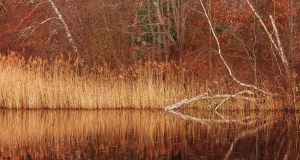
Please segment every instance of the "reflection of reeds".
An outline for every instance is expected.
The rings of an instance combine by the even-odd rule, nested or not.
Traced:
[[[234,142],[233,151],[229,158],[236,159],[250,159],[257,153],[248,151],[253,151],[256,141],[256,135],[250,134],[241,138],[236,141],[237,137],[242,133],[254,130],[258,127],[270,122],[274,123],[257,132],[259,147],[259,154],[262,158],[273,159],[277,156],[280,160],[287,153],[283,150],[290,145],[289,158],[297,155],[300,146],[296,146],[299,141],[296,130],[300,131],[299,121],[294,122],[299,118],[282,115],[284,114],[262,113],[250,113],[246,115],[237,113],[230,113],[223,117],[230,119],[245,121],[245,117],[254,117],[257,121],[257,123],[249,125],[233,122],[226,122],[218,121],[224,119],[212,112],[198,112],[192,113],[200,119],[212,119],[206,125],[190,120],[184,121],[180,118],[166,112],[136,111],[112,111],[108,110],[100,111],[44,111],[40,110],[32,111],[0,111],[0,128],[2,128],[0,135],[0,156],[5,157],[9,156],[13,159],[18,159],[22,156],[30,155],[34,159],[48,159],[44,157],[55,156],[51,159],[64,159],[67,155],[73,157],[83,157],[80,159],[88,159],[92,155],[106,159],[121,159],[125,157],[128,159],[155,159],[165,157],[180,156],[180,159],[199,159],[199,157],[205,157],[205,159],[223,159]]]
[[[53,154],[60,158],[64,159],[66,155],[72,155],[73,157],[77,154],[86,150],[91,146],[95,151],[94,155],[99,155],[103,154],[107,157],[112,156],[116,156],[122,152],[137,152],[134,154],[143,154],[148,157],[157,157],[163,155],[170,158],[171,152],[174,148],[173,142],[181,141],[185,136],[186,132],[179,132],[184,128],[185,123],[166,113],[161,112],[129,111],[125,112],[121,111],[50,111],[46,112],[42,111],[5,111],[1,113],[1,122],[0,127],[5,129],[0,134],[0,154],[5,157],[15,155],[12,159],[18,159],[28,153],[36,159],[40,159],[45,156]],[[138,159],[140,158],[128,157],[128,159]],[[175,123],[164,123],[170,121]],[[177,138],[172,140],[175,136]],[[146,150],[146,153],[142,153]]]
[[[193,96],[204,90],[201,86],[201,82],[193,73],[187,73],[185,67],[174,62],[137,62],[126,67],[121,65],[114,69],[110,69],[110,67],[104,64],[103,66],[95,65],[92,67],[84,67],[79,65],[78,61],[72,62],[70,60],[56,59],[51,61],[45,61],[38,58],[33,58],[26,61],[21,57],[12,52],[9,56],[0,56],[0,106],[7,108],[29,109],[50,108],[52,109],[57,108],[63,109],[68,108],[78,109],[76,108],[88,109],[103,108],[101,109],[116,108],[146,108],[159,109],[178,100],[184,96]]]

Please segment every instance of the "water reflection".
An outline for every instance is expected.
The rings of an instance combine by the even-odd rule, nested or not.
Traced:
[[[133,159],[246,159],[300,159],[299,151],[300,137],[299,115],[295,114],[290,114],[270,112],[255,112],[251,113],[239,112],[229,112],[225,113],[190,111],[181,112],[175,111],[168,112],[162,111],[50,111],[12,111],[2,110],[0,113],[0,157],[4,159]]]

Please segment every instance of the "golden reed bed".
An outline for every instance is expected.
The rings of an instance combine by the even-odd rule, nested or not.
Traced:
[[[204,91],[202,83],[193,73],[187,73],[185,68],[173,62],[162,63],[154,62],[138,62],[126,68],[121,65],[116,69],[112,69],[106,65],[100,66],[96,65],[90,66],[80,66],[77,61],[63,60],[63,58],[47,61],[37,58],[32,58],[25,61],[24,58],[13,52],[6,56],[0,55],[0,105],[2,108],[17,109],[112,109],[123,109],[127,108],[138,109],[160,109],[177,101],[186,96],[194,96]]]
[[[27,60],[12,51],[8,56],[0,55],[0,104],[1,108],[10,109],[162,109],[167,106],[175,103],[184,98],[191,98],[203,93],[210,89],[216,94],[221,94],[236,93],[241,87],[233,83],[228,76],[221,75],[215,80],[207,81],[202,72],[201,68],[190,68],[189,64],[182,62],[163,62],[149,61],[143,62],[139,61],[132,64],[112,66],[105,64],[93,64],[85,65],[79,64],[77,60],[72,62],[70,59],[62,56],[52,60],[43,60],[39,58],[31,58]],[[241,99],[231,99],[222,105],[221,110],[276,110],[284,108],[283,101],[270,99],[259,105],[249,103]],[[223,99],[211,99],[208,101],[197,101],[186,106],[191,107],[195,107],[206,110],[214,109]]]

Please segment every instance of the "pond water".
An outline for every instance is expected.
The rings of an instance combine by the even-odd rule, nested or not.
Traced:
[[[204,112],[192,110],[186,111],[173,111],[169,112],[163,111],[112,111],[108,110],[100,111],[53,111],[49,110],[27,111],[22,111],[0,110],[0,158],[5,159],[104,159],[118,160],[127,159],[131,160],[150,159],[213,159],[217,160],[222,159],[268,159],[272,160],[279,159],[300,159],[300,115],[296,114],[277,112]]]

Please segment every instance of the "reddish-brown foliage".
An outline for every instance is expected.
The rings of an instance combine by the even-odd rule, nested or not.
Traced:
[[[90,66],[95,63],[106,64],[113,67],[130,64],[134,61],[143,60],[164,60],[165,54],[152,51],[150,41],[139,46],[132,42],[132,38],[137,32],[141,32],[141,24],[136,10],[139,5],[146,8],[148,1],[144,0],[142,5],[133,0],[125,1],[113,0],[109,1],[99,0],[84,0],[64,1],[54,0],[57,6],[70,29],[80,53],[80,58]],[[254,83],[256,78],[274,81],[274,75],[280,75],[280,65],[272,52],[272,48],[263,29],[249,8],[245,1],[227,0],[207,1],[204,2],[210,15],[214,28],[221,43],[222,52],[238,78],[241,78],[250,83]],[[15,0],[9,1],[3,0],[0,13],[0,52],[7,53],[12,50],[18,52],[26,57],[37,56],[44,58],[54,58],[62,54],[70,54],[72,50],[61,24],[47,1],[36,1],[32,3],[26,0]],[[176,61],[185,61],[189,63],[189,68],[197,68],[204,76],[217,78],[228,75],[216,52],[216,44],[210,32],[207,21],[201,13],[202,11],[198,1],[185,3],[188,8],[184,15],[188,18],[183,29],[184,35],[181,40],[169,46],[170,58]],[[271,33],[272,27],[269,18],[269,14],[275,18],[284,50],[287,51],[291,38],[294,48],[293,57],[290,61],[299,61],[300,57],[297,53],[299,41],[296,37],[299,31],[299,22],[298,7],[294,5],[294,37],[290,37],[288,33],[289,23],[288,13],[290,8],[288,0],[270,0],[266,1],[251,1]],[[173,20],[176,16],[172,14],[170,8],[162,17]],[[74,61],[77,57],[72,57]],[[295,67],[298,63],[293,63]]]

